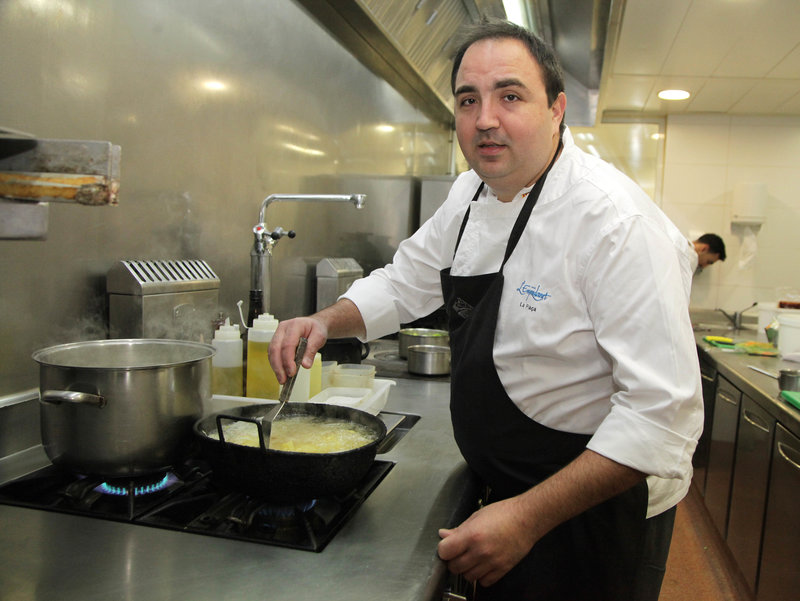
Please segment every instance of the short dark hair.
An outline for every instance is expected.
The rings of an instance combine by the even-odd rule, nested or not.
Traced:
[[[709,248],[709,252],[719,255],[719,259],[723,262],[726,258],[726,253],[724,241],[721,237],[713,233],[706,233],[698,238],[696,242],[707,244]]]
[[[458,39],[458,47],[454,56],[451,77],[451,90],[455,95],[455,85],[456,77],[464,55],[469,47],[477,42],[487,39],[513,39],[521,41],[528,49],[532,57],[541,67],[549,106],[552,106],[559,94],[565,91],[564,76],[560,63],[552,47],[533,33],[525,28],[505,20],[485,17],[478,22],[467,26],[461,30]],[[565,125],[563,118],[559,129],[563,133]]]

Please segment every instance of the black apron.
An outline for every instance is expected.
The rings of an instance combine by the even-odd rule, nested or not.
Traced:
[[[503,284],[503,268],[521,237],[550,170],[561,148],[560,142],[555,157],[529,194],[512,229],[500,270],[495,273],[472,276],[451,276],[449,268],[441,271],[441,281],[448,321],[452,353],[451,368],[451,416],[456,441],[465,460],[491,490],[490,502],[520,494],[559,470],[583,452],[591,436],[554,430],[538,423],[521,412],[506,393],[494,366],[493,346]],[[480,589],[478,599],[570,601],[628,601],[644,526],[647,504],[647,486],[642,482],[631,490],[595,507],[558,527],[541,539],[527,556],[494,586]],[[457,250],[469,216],[469,208],[463,219],[456,243]],[[472,200],[476,201],[483,187],[482,183]]]

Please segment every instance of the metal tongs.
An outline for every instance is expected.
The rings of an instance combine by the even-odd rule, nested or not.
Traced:
[[[296,369],[295,374],[289,377],[284,384],[279,395],[278,404],[259,420],[262,432],[264,448],[269,448],[270,442],[272,424],[276,419],[290,397],[295,381],[301,367],[301,362],[306,350],[307,342],[306,338],[301,337],[298,344],[295,355],[295,363]]]

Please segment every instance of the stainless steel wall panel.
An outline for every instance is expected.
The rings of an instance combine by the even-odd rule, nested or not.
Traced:
[[[287,0],[170,1],[76,0],[57,2],[0,1],[0,124],[46,138],[107,140],[122,146],[121,185],[117,207],[88,207],[50,204],[46,241],[0,241],[0,335],[0,395],[34,387],[39,379],[31,351],[51,344],[106,336],[108,304],[104,280],[109,267],[121,259],[204,259],[220,278],[220,309],[235,318],[236,301],[247,298],[249,287],[249,251],[261,201],[271,193],[337,192],[326,185],[341,185],[343,175],[407,177],[448,172],[451,144],[450,129],[432,121],[350,54],[305,8]],[[394,193],[372,193],[362,214],[342,208],[307,213],[289,205],[275,209],[275,219],[300,231],[297,241],[280,241],[274,261],[278,274],[313,256],[351,256],[366,267],[386,261],[407,225],[372,214],[386,206]],[[309,230],[317,240],[307,248]],[[276,305],[278,311],[290,312],[289,305]]]

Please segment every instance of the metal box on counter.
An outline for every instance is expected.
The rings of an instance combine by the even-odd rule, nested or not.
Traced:
[[[112,266],[107,275],[107,290],[109,297],[109,328],[111,338],[166,338],[197,341],[210,343],[213,337],[214,320],[218,312],[219,278],[204,260],[123,260]]]
[[[348,290],[354,281],[363,277],[363,268],[352,258],[324,258],[316,265],[317,299],[317,311],[336,302],[339,296]]]

